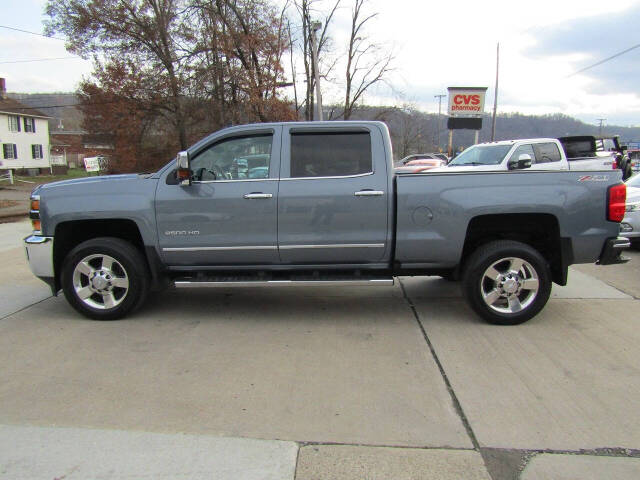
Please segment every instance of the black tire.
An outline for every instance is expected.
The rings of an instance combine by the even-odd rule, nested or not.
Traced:
[[[141,252],[128,242],[117,238],[107,237],[100,237],[83,242],[70,251],[64,260],[61,275],[61,282],[64,295],[72,307],[85,316],[97,320],[113,320],[120,319],[140,306],[145,300],[149,286],[149,274],[146,261]],[[80,295],[90,295],[83,299]],[[108,264],[108,268],[102,267]],[[98,286],[102,289],[97,291]]]
[[[530,246],[520,242],[504,240],[491,242],[481,246],[471,254],[465,263],[463,274],[463,292],[469,305],[477,314],[489,323],[501,325],[514,325],[523,323],[538,314],[546,304],[551,292],[551,272],[548,264],[539,252]],[[524,262],[516,275],[512,273],[519,260]],[[492,276],[488,275],[491,266],[495,267]],[[497,263],[504,258],[503,263]]]
[[[640,239],[632,239],[630,240],[631,246],[631,248],[635,250],[640,250]]]

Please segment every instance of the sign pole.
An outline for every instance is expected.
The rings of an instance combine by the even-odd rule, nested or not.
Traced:
[[[451,157],[452,157],[453,153],[453,130],[449,129],[448,144],[448,156]]]
[[[478,144],[479,140],[479,130],[475,130],[474,143],[475,144],[473,145]]]
[[[496,121],[497,104],[498,100],[498,92],[499,70],[499,43],[497,43],[496,56],[496,78],[495,83],[494,102],[492,123],[491,138],[492,143],[495,139]]]

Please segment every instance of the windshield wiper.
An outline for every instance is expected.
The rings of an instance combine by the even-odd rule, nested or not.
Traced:
[[[466,162],[468,163],[451,164],[447,165],[451,167],[458,166],[467,166],[469,165],[474,166],[478,166],[485,165],[484,163],[478,162]]]

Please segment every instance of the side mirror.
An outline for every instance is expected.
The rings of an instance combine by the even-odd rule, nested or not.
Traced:
[[[517,161],[513,161],[509,162],[508,166],[510,170],[514,170],[530,168],[532,164],[532,159],[531,155],[527,154],[520,154]]]
[[[189,162],[189,156],[187,151],[181,151],[177,153],[176,162],[176,177],[178,184],[182,186],[186,186],[191,184],[191,172]]]

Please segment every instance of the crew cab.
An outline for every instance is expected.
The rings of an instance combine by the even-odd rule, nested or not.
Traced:
[[[430,172],[449,170],[459,172],[463,171],[530,170],[608,170],[616,168],[614,160],[614,154],[609,152],[596,152],[595,137],[565,137],[560,139],[544,138],[509,140],[477,144],[466,149],[446,166]]]
[[[565,285],[569,264],[597,262],[607,264],[624,262],[619,253],[630,245],[628,239],[618,237],[620,221],[624,215],[626,190],[618,172],[485,172],[394,175],[389,132],[383,122],[355,122],[305,122],[244,125],[221,130],[201,140],[155,173],[105,176],[63,181],[36,187],[31,196],[34,233],[24,240],[32,272],[50,285],[54,294],[62,290],[69,303],[79,312],[93,319],[118,319],[141,305],[150,289],[186,287],[361,285],[392,285],[396,276],[436,275],[461,280],[468,304],[483,318],[498,325],[522,323],[537,314],[549,299],[552,282]]]

